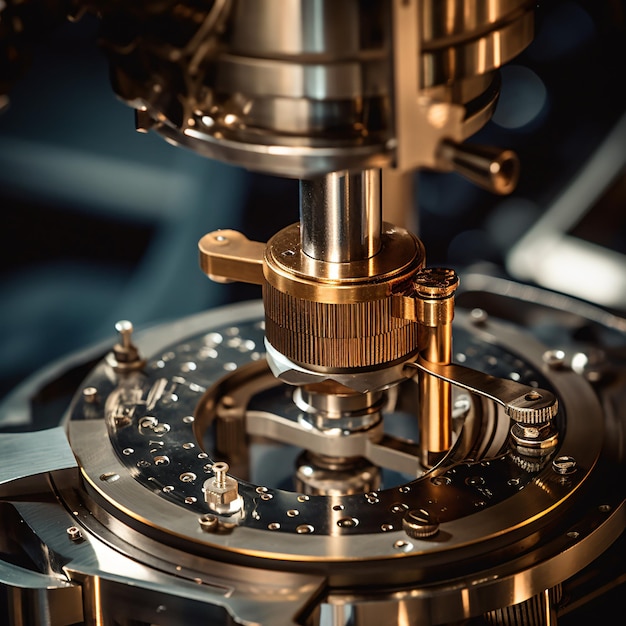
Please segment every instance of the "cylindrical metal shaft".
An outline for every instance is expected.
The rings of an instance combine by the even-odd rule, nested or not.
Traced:
[[[420,400],[420,446],[423,466],[432,467],[451,446],[451,388],[449,383],[438,379],[433,376],[423,375],[419,378]],[[420,355],[429,362],[447,364],[452,360],[451,326],[447,324],[434,327],[422,327],[423,334],[421,339],[424,343],[424,348]]]
[[[334,172],[321,177],[300,182],[300,214],[302,250],[307,256],[320,261],[341,263],[364,260],[372,257],[379,251],[381,243],[382,214],[381,205],[381,172],[377,169],[370,169],[354,174],[347,172]]]
[[[453,270],[442,268],[428,268],[419,273],[415,282],[415,289],[419,304],[420,332],[420,356],[431,363],[448,364],[452,362],[452,322],[454,314],[454,293],[458,285],[458,277]],[[426,467],[433,467],[451,447],[452,430],[451,413],[451,388],[449,383],[428,375],[422,375],[419,380],[420,402],[420,452],[422,464]]]

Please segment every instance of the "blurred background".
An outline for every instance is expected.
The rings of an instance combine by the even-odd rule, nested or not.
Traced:
[[[243,285],[217,285],[208,280],[198,267],[197,241],[206,233],[217,228],[236,228],[252,239],[265,241],[280,228],[298,219],[298,181],[250,173],[172,146],[154,134],[135,133],[133,111],[117,100],[109,85],[107,62],[97,46],[98,21],[85,17],[47,33],[38,42],[29,72],[11,88],[10,101],[0,115],[0,399],[39,369],[84,346],[115,337],[114,323],[127,318],[138,328],[235,301],[260,298],[260,288]],[[601,299],[594,276],[568,275],[566,258],[559,253],[555,271],[563,292],[606,306],[619,313],[626,311],[626,290],[618,280],[626,275],[626,199],[625,154],[626,4],[621,0],[558,0],[538,3],[535,40],[527,50],[502,70],[502,93],[493,120],[470,141],[512,148],[522,160],[521,181],[512,196],[494,197],[454,174],[415,173],[415,203],[407,209],[418,215],[419,235],[426,244],[428,263],[540,283],[546,272],[532,265],[543,254],[532,249],[535,234],[556,229],[593,244],[592,252],[610,256],[616,295]],[[531,253],[525,259],[511,256],[521,247]],[[573,293],[582,283],[592,289]]]

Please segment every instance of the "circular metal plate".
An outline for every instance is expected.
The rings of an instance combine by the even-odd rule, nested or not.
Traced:
[[[452,452],[433,470],[413,476],[383,471],[383,487],[375,492],[343,496],[310,496],[294,491],[288,483],[297,449],[265,440],[247,447],[249,478],[237,477],[243,506],[237,514],[219,517],[220,532],[205,532],[200,521],[211,512],[204,500],[202,487],[216,461],[205,398],[221,386],[232,394],[231,376],[251,368],[263,372],[263,327],[260,303],[230,308],[151,331],[149,337],[136,340],[148,362],[143,371],[117,375],[104,360],[83,383],[98,390],[99,404],[79,393],[70,409],[69,436],[90,493],[109,513],[165,543],[188,543],[190,550],[216,549],[232,555],[305,562],[347,562],[420,556],[425,565],[431,557],[482,555],[553,519],[584,480],[599,455],[602,440],[600,408],[591,390],[571,371],[546,371],[541,359],[542,347],[508,327],[490,326],[488,331],[475,328],[461,311],[457,316],[454,340],[456,361],[487,373],[550,389],[559,396],[562,409],[557,419],[560,440],[552,455],[531,460],[516,453],[508,438],[509,420],[493,407],[472,403]],[[259,393],[249,395],[243,414],[269,413],[276,419],[298,422],[297,407],[292,403],[290,389],[262,382]],[[441,526],[434,537],[410,538],[402,528],[406,513],[425,509]],[[385,419],[410,440],[414,417],[392,407]],[[564,455],[577,459],[577,472],[565,478],[552,469],[551,458]]]

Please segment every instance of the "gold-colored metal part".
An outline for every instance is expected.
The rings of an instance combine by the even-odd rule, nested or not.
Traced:
[[[271,239],[266,248],[264,298],[266,318],[266,335],[270,344],[289,360],[314,370],[323,371],[357,368],[383,367],[416,354],[418,345],[418,330],[414,320],[394,316],[394,292],[406,288],[424,264],[424,250],[421,241],[404,229],[386,225],[381,235],[381,251],[371,258],[348,263],[331,263],[312,259],[301,251],[299,225],[292,225]]]
[[[393,317],[390,298],[361,302],[333,304],[302,299],[279,291],[267,283],[264,287],[264,299],[266,315],[265,329],[267,338],[273,347],[293,362],[318,371],[385,366],[416,354],[418,342],[418,329],[415,323]]]
[[[264,283],[263,272],[263,256],[266,244],[249,240],[242,234],[234,230],[217,230],[206,235],[199,240],[200,266],[207,276],[216,282],[225,283],[237,281],[255,284],[260,284]]]
[[[534,33],[533,3],[526,0],[501,0],[489,3],[483,14],[468,7],[475,3],[429,0],[421,3],[422,14],[420,21],[422,87],[447,83],[479,74],[483,74],[499,67],[516,56],[531,43]]]
[[[438,170],[446,172],[455,171],[479,186],[493,193],[504,195],[511,193],[516,187],[519,179],[519,160],[514,151],[488,146],[465,144],[459,144],[449,140],[445,140],[440,144],[437,156],[438,160],[437,165]]]
[[[463,140],[463,125],[464,107],[448,101],[431,100],[426,97],[420,97],[421,88],[436,85],[436,81],[424,80],[431,72],[428,66],[428,57],[420,58],[421,39],[422,35],[419,27],[420,19],[420,8],[418,0],[391,0],[391,17],[394,36],[392,42],[393,70],[393,104],[396,144],[393,166],[402,171],[409,171],[420,166],[435,167],[435,150],[443,135],[459,140]],[[420,137],[419,141],[415,141],[414,137]]]
[[[416,277],[414,285],[414,294],[415,314],[420,324],[420,355],[425,361],[441,364],[449,364],[452,359],[452,322],[454,315],[454,294],[460,281],[454,270],[443,268],[428,268],[421,271]],[[452,429],[451,418],[451,388],[449,383],[433,376],[422,374],[419,379],[420,409],[419,419],[421,460],[424,466],[431,467],[450,449]]]
[[[209,277],[220,282],[241,281],[263,285],[267,339],[274,348],[292,362],[322,372],[355,368],[384,367],[416,355],[418,347],[418,329],[415,318],[396,315],[396,293],[402,293],[412,285],[415,274],[424,267],[425,254],[422,241],[404,229],[385,224],[381,236],[381,250],[371,258],[347,263],[333,263],[313,259],[302,252],[299,224],[294,224],[277,233],[267,244],[252,242],[236,231],[222,230],[205,235],[199,242],[201,267]]]
[[[440,140],[447,138],[459,143],[483,127],[495,108],[496,97],[488,97],[489,92],[497,93],[497,89],[490,89],[494,72],[529,45],[533,37],[533,3],[525,0],[501,0],[490,2],[488,10],[481,6],[461,2],[433,0],[393,0],[391,14],[394,35],[392,40],[393,78],[392,102],[396,144],[392,166],[404,172],[420,167],[449,170],[449,164],[438,156]],[[464,105],[480,96],[482,106],[469,108]],[[467,170],[459,168],[461,174],[466,176]]]
[[[302,299],[331,304],[344,304],[361,303],[389,297],[395,292],[409,286],[415,273],[424,266],[425,254],[422,242],[415,236],[404,229],[384,223],[381,235],[381,249],[376,255],[366,259],[344,263],[336,263],[313,259],[302,252],[299,224],[294,224],[282,230],[271,238],[266,247],[264,272],[266,281],[279,291]]]

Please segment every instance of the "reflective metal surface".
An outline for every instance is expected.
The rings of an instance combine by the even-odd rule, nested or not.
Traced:
[[[603,347],[612,359],[599,368],[601,339],[569,358],[532,324],[537,317],[556,326],[571,315],[587,325],[600,319],[566,301],[558,311],[490,282],[509,314],[490,316],[486,287],[473,292],[454,268],[427,266],[426,245],[405,226],[386,222],[384,202],[408,200],[407,174],[417,169],[459,173],[494,194],[511,194],[519,180],[518,159],[510,150],[462,143],[490,119],[499,96],[501,67],[531,44],[536,4],[525,1],[208,0],[120,3],[110,0],[38,3],[0,2],[0,88],[12,83],[31,43],[46,25],[91,15],[99,20],[98,44],[107,57],[114,93],[134,109],[137,131],[155,131],[169,142],[250,170],[300,179],[299,222],[282,228],[262,244],[232,229],[211,231],[199,240],[200,268],[215,282],[243,281],[261,287],[263,301],[231,306],[135,332],[130,319],[117,321],[118,338],[76,356],[17,391],[0,411],[13,424],[47,402],[53,428],[0,435],[0,617],[12,625],[176,626],[189,623],[324,626],[485,626],[549,626],[624,582],[624,566],[612,556],[623,548],[626,507],[620,476],[626,450],[624,336],[615,337]],[[562,326],[556,334],[567,346],[580,343],[579,327]],[[68,405],[55,394],[72,390]]]
[[[351,0],[339,3],[328,0],[240,0],[139,6],[134,16],[143,26],[135,29],[109,2],[86,3],[87,8],[98,10],[104,22],[103,41],[112,63],[113,86],[120,97],[137,109],[139,128],[159,132],[170,140],[207,156],[241,164],[248,168],[306,179],[333,171],[362,169],[399,163],[402,170],[424,165],[436,166],[435,149],[442,138],[461,141],[486,123],[495,104],[497,85],[496,70],[530,44],[533,34],[532,5],[524,0],[490,3],[398,1],[365,3]],[[407,141],[414,128],[421,126],[420,141]],[[169,30],[159,27],[166,19],[173,22]]]
[[[25,521],[39,539],[68,561],[62,570],[52,561],[45,573],[92,594],[93,607],[72,597],[73,612],[96,610],[105,623],[120,619],[132,602],[119,585],[132,582],[133,596],[154,624],[178,623],[185,615],[205,615],[223,624],[225,609],[241,624],[250,618],[264,624],[325,623],[331,606],[339,605],[359,616],[357,624],[373,624],[389,613],[401,624],[403,611],[434,624],[491,615],[509,605],[532,601],[546,589],[556,587],[596,558],[622,531],[625,515],[623,497],[609,486],[620,462],[619,441],[605,439],[603,410],[589,384],[569,368],[546,368],[543,346],[513,327],[494,320],[476,325],[471,314],[460,310],[455,328],[455,361],[519,383],[551,390],[561,401],[554,422],[558,443],[531,454],[512,436],[510,419],[498,405],[458,391],[455,397],[453,449],[434,469],[423,468],[419,463],[416,384],[410,379],[387,397],[381,411],[382,424],[376,419],[353,431],[307,421],[290,388],[276,381],[264,364],[262,309],[259,302],[224,309],[138,334],[134,341],[148,362],[144,370],[117,372],[106,358],[82,381],[67,415],[65,429],[80,472],[50,468],[36,491],[23,489],[18,466],[2,494],[4,505]],[[346,479],[343,494],[311,495],[298,490],[294,475],[302,448],[336,458],[362,456],[383,469],[377,489],[351,493]],[[229,463],[228,474],[237,484],[242,506],[217,512],[206,500],[203,487],[223,459]],[[3,582],[10,585],[23,569],[5,562]],[[21,438],[12,455],[20,459],[32,452],[29,439]],[[10,604],[16,616],[26,597],[21,591]],[[362,596],[362,589],[375,583],[377,596]],[[160,610],[149,598],[158,593]],[[51,439],[45,430],[38,439]]]

